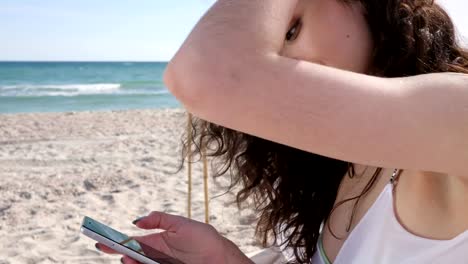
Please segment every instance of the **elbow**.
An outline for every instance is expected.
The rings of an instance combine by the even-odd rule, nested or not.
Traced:
[[[163,76],[163,80],[164,84],[171,94],[177,98],[177,99],[183,103],[183,99],[182,99],[180,91],[183,91],[181,90],[177,75],[177,71],[174,67],[172,61],[170,61],[167,65],[165,70],[164,71]]]
[[[163,78],[165,85],[171,93],[190,112],[201,117],[207,112],[209,112],[212,105],[220,99],[218,95],[222,93],[230,83],[226,77],[228,69],[225,63],[220,63],[220,59],[216,58],[212,55],[204,54],[182,50],[169,62],[165,70]]]
[[[173,58],[168,64],[164,72],[163,77],[163,81],[165,85],[171,94],[188,110],[192,112],[194,107],[201,98],[202,94],[201,87],[202,85],[196,76],[197,72],[190,62],[183,61],[179,61]]]

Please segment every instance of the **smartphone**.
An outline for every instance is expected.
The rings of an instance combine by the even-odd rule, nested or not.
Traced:
[[[165,254],[143,243],[139,242],[124,234],[113,229],[108,226],[97,221],[89,217],[85,216],[80,229],[82,233],[90,238],[95,240],[118,252],[130,257],[144,264],[184,264],[184,263]]]

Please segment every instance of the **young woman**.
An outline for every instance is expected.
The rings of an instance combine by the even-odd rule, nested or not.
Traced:
[[[303,263],[462,263],[468,259],[468,74],[468,53],[457,44],[452,21],[439,5],[427,0],[218,0],[197,25],[169,65],[165,77],[167,86],[189,111],[201,119],[194,120],[194,143],[205,142],[210,146],[208,154],[222,164],[219,173],[234,170],[233,184],[240,183],[244,186],[238,196],[239,202],[253,196],[260,214],[257,232],[267,242],[278,242],[294,250],[296,262]],[[136,222],[139,228],[160,228],[168,231],[139,238],[148,244],[187,263],[252,263],[236,246],[221,236],[212,227],[181,217],[154,212]],[[124,263],[133,263],[129,258],[123,257]]]

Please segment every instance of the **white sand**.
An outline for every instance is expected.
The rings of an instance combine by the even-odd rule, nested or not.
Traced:
[[[186,113],[180,109],[166,110],[31,114],[0,115],[0,264],[13,263],[118,263],[118,257],[101,254],[95,250],[93,241],[78,232],[83,215],[88,215],[132,236],[143,233],[131,224],[132,220],[153,210],[158,210],[186,216],[187,184],[186,168],[174,175],[180,160],[180,139],[186,123]],[[228,194],[210,201],[211,223],[223,234],[235,242],[245,252],[257,251],[259,247],[253,236],[255,220],[251,210],[239,211],[233,203],[233,194]],[[195,219],[204,221],[203,187],[201,164],[194,167],[193,214]],[[214,184],[210,177],[210,197],[222,193],[226,190]]]

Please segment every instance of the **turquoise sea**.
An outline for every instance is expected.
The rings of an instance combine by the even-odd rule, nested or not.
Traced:
[[[41,112],[57,112],[99,110],[149,109],[166,108],[173,108],[182,106],[168,91],[163,82],[163,71],[168,63],[162,62],[0,62],[0,113]]]

